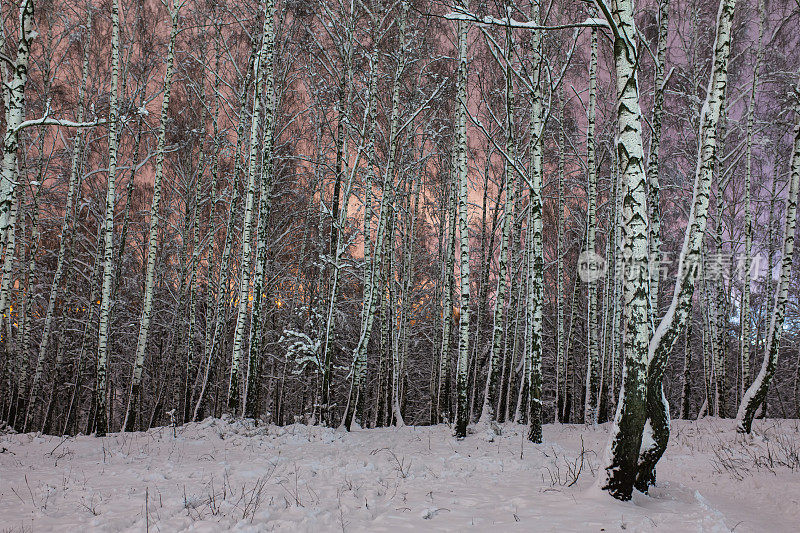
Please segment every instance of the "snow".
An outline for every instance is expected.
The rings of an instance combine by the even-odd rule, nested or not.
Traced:
[[[800,421],[756,420],[754,438],[737,436],[733,420],[704,419],[698,422],[675,421],[669,447],[658,469],[659,483],[648,495],[636,493],[632,502],[618,502],[592,485],[599,468],[599,455],[607,441],[610,426],[544,425],[545,444],[534,445],[525,441],[526,427],[508,422],[491,441],[476,433],[456,442],[448,426],[390,428],[346,431],[307,425],[279,427],[225,419],[210,419],[176,428],[160,428],[141,433],[112,434],[102,439],[86,436],[63,438],[33,434],[0,436],[0,523],[11,530],[58,531],[211,531],[393,531],[397,530],[600,531],[794,531],[800,517],[800,464],[791,462],[790,452],[800,447]]]

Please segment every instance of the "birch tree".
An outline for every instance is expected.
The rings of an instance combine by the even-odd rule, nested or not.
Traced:
[[[120,66],[119,33],[120,29],[119,12],[119,0],[113,0],[111,5],[112,17],[111,64],[111,86],[109,116],[109,163],[103,235],[103,277],[99,318],[97,373],[94,399],[95,403],[96,436],[101,437],[105,436],[108,430],[107,409],[107,389],[108,355],[110,344],[110,330],[114,265],[114,223],[115,201],[115,179],[116,175],[119,127],[118,89]]]
[[[470,273],[469,250],[467,140],[466,126],[467,110],[467,23],[460,19],[457,23],[457,38],[458,64],[456,78],[456,105],[454,147],[454,164],[453,175],[457,193],[460,264],[459,332],[457,375],[457,413],[455,433],[456,438],[461,439],[466,437],[468,418],[468,352],[470,316]],[[468,0],[461,0],[460,4],[465,10],[468,6]]]
[[[792,153],[790,164],[790,177],[784,225],[784,235],[781,259],[781,271],[778,286],[775,291],[774,305],[767,334],[765,354],[760,371],[743,396],[736,417],[738,431],[742,433],[751,433],[752,423],[758,408],[765,400],[768,389],[777,367],[780,343],[784,328],[789,287],[793,261],[798,194],[800,187],[800,77],[794,91],[796,123],[794,130]]]
[[[363,235],[364,243],[364,286],[359,339],[353,354],[352,379],[351,388],[342,424],[349,431],[354,422],[358,425],[362,424],[364,411],[365,395],[363,388],[367,367],[367,349],[374,320],[378,294],[376,275],[383,247],[384,210],[386,195],[386,175],[384,180],[378,217],[376,243],[374,250],[371,244],[373,209],[372,192],[375,168],[377,163],[377,155],[375,150],[377,125],[378,42],[376,4],[372,1],[370,15],[372,46],[369,59],[370,63],[370,70],[367,100],[367,131],[366,164]]]
[[[273,158],[273,129],[275,121],[276,103],[274,72],[275,26],[274,20],[275,14],[274,0],[265,0],[265,48],[263,52],[264,70],[263,78],[265,99],[264,134],[262,144],[262,164],[259,197],[259,220],[257,234],[257,262],[253,285],[253,304],[249,348],[248,384],[244,398],[244,415],[255,419],[257,413],[257,389],[259,385],[260,351],[263,321],[261,314],[265,292],[265,279],[267,267],[267,242],[268,228],[271,206],[271,199],[274,167]]]
[[[151,202],[147,258],[142,311],[139,326],[136,352],[123,427],[124,431],[134,431],[138,409],[139,393],[153,307],[153,291],[155,280],[155,268],[159,227],[161,217],[160,209],[165,151],[167,123],[175,54],[175,43],[178,31],[178,19],[181,6],[177,0],[173,0],[170,10],[171,29],[166,61],[163,89],[163,96],[157,145],[152,204]]]
[[[596,116],[598,34],[594,27],[591,31],[591,41],[589,71],[589,83],[588,122],[586,138],[587,146],[587,172],[588,176],[587,193],[588,198],[587,211],[587,238],[586,249],[590,258],[596,254],[597,206],[597,176],[594,135]],[[588,348],[584,416],[584,424],[596,424],[599,405],[600,367],[598,333],[598,310],[596,277],[593,272],[589,272],[586,280],[588,300],[588,321],[587,325],[588,341]]]
[[[504,175],[506,196],[504,202],[500,249],[498,264],[497,287],[492,316],[493,324],[485,396],[481,417],[483,424],[496,420],[495,408],[497,407],[500,375],[500,354],[502,346],[505,307],[508,296],[508,271],[510,235],[514,220],[513,208],[515,199],[513,193],[516,187],[514,165],[506,162]],[[512,59],[513,34],[511,27],[506,26],[506,66],[505,70],[506,114],[506,153],[510,159],[515,160],[515,149],[513,111],[514,103]],[[507,12],[512,8],[508,5]]]
[[[614,41],[614,56],[617,91],[617,133],[616,148],[620,173],[624,188],[622,218],[624,241],[624,268],[623,294],[625,319],[623,348],[624,362],[623,378],[611,437],[604,461],[605,466],[599,477],[599,486],[618,499],[627,501],[631,497],[646,414],[647,349],[650,338],[648,318],[649,299],[648,248],[648,222],[642,135],[637,66],[638,60],[637,35],[633,0],[615,0],[610,11],[603,2],[599,5],[612,30]]]
[[[206,395],[210,376],[213,369],[217,347],[221,345],[222,329],[225,318],[225,302],[226,288],[230,272],[230,258],[232,251],[235,215],[239,204],[238,180],[243,172],[241,161],[241,149],[245,139],[245,128],[247,121],[247,101],[250,85],[257,74],[255,67],[255,63],[260,50],[258,41],[254,39],[246,74],[242,85],[239,103],[239,118],[236,133],[236,142],[233,166],[233,176],[229,209],[226,225],[226,230],[215,287],[216,300],[212,307],[213,311],[213,324],[211,332],[206,341],[205,354],[206,358],[200,390],[194,408],[193,420],[198,420]],[[212,175],[215,170],[212,164]]]
[[[32,44],[38,34],[34,27],[34,0],[23,0],[19,6],[19,32],[17,44],[17,55],[14,61],[9,65],[10,79],[3,83],[3,96],[6,104],[5,115],[6,124],[3,141],[2,175],[0,175],[0,233],[5,239],[8,232],[13,226],[11,212],[14,192],[17,182],[17,155],[19,144],[20,131],[26,115],[25,96],[25,88],[28,78],[28,68]],[[0,311],[5,312],[5,306]]]
[[[261,34],[261,44],[253,65],[253,75],[256,81],[251,119],[247,176],[248,180],[241,240],[242,254],[240,269],[241,273],[239,286],[237,315],[234,334],[227,404],[228,410],[237,415],[241,406],[240,376],[241,372],[240,367],[244,350],[244,334],[250,300],[250,278],[252,247],[251,238],[256,188],[258,150],[259,146],[259,129],[262,94],[264,86],[265,59],[270,42],[269,32],[273,22],[265,16]]]
[[[542,45],[541,32],[535,29],[531,35],[533,55],[532,94],[532,103],[530,121],[530,150],[531,180],[529,188],[529,222],[527,231],[529,243],[526,255],[528,264],[528,290],[526,306],[526,324],[525,357],[528,370],[528,388],[529,392],[528,407],[529,421],[528,440],[535,443],[542,443],[542,401],[541,397],[542,379],[541,369],[542,361],[544,260],[543,243],[543,201],[542,192],[543,176],[542,153],[542,137],[544,129],[544,112],[542,98]],[[531,3],[531,19],[536,25],[539,20],[539,2]]]
[[[701,110],[698,157],[695,175],[693,197],[684,240],[679,259],[678,269],[672,302],[665,316],[659,323],[648,348],[647,385],[647,423],[644,429],[644,443],[641,448],[635,488],[643,492],[655,482],[655,466],[666,448],[670,430],[669,406],[663,391],[662,380],[668,357],[685,325],[691,310],[695,283],[701,263],[700,258],[708,216],[710,187],[714,171],[717,143],[717,128],[722,110],[727,82],[727,69],[731,46],[731,28],[736,0],[722,0],[719,7],[715,41],[706,99]]]
[[[659,0],[658,9],[658,37],[657,54],[655,63],[654,96],[654,103],[648,165],[647,169],[648,185],[648,200],[650,227],[649,241],[650,271],[651,324],[655,325],[658,318],[659,288],[661,259],[660,246],[661,235],[660,182],[659,183],[660,165],[659,159],[661,143],[663,114],[664,110],[665,73],[669,19],[669,0]]]
[[[758,89],[759,71],[763,56],[763,44],[765,9],[764,0],[759,0],[758,7],[758,34],[755,60],[753,68],[753,78],[750,91],[747,114],[746,145],[744,186],[745,202],[745,226],[744,230],[745,242],[744,275],[740,307],[740,327],[741,389],[743,394],[748,386],[750,379],[751,313],[751,300],[750,296],[752,252],[753,226],[751,198],[751,180],[753,137],[756,98]]]
[[[19,5],[18,15],[19,27],[16,59],[8,60],[9,80],[5,79],[5,69],[3,69],[2,90],[5,112],[5,131],[3,136],[2,163],[0,170],[0,236],[2,240],[4,256],[3,274],[0,283],[0,321],[0,328],[8,312],[12,262],[14,255],[14,241],[13,230],[17,219],[13,208],[19,176],[18,152],[21,130],[26,117],[25,89],[28,78],[28,68],[33,40],[38,36],[34,26],[34,0],[23,0]],[[5,34],[3,30],[0,44],[3,44]],[[7,333],[4,337],[8,343],[10,337]]]

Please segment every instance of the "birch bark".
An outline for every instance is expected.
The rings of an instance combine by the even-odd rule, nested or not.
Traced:
[[[663,454],[669,437],[670,421],[669,406],[663,391],[662,379],[668,358],[689,316],[696,280],[701,263],[700,258],[708,217],[709,195],[716,157],[717,139],[717,128],[722,110],[727,80],[727,68],[731,45],[732,22],[736,0],[722,0],[719,7],[712,65],[706,99],[701,110],[698,159],[696,169],[693,197],[684,240],[679,259],[677,278],[671,305],[656,329],[648,347],[647,406],[647,423],[645,427],[646,445],[641,447],[636,482],[636,489],[645,492],[655,481],[655,466]]]
[[[118,90],[120,64],[119,35],[120,28],[119,15],[119,0],[112,0],[111,83],[109,121],[109,165],[103,236],[103,277],[99,318],[97,370],[95,400],[96,437],[104,437],[108,430],[107,409],[107,385],[108,355],[110,344],[110,330],[114,265],[113,250],[114,246],[115,183],[117,162],[119,117]]]
[[[736,418],[738,432],[751,433],[752,423],[759,406],[765,399],[772,378],[777,367],[780,341],[783,333],[789,286],[792,271],[798,195],[800,187],[800,98],[795,107],[796,123],[794,131],[793,149],[790,165],[790,183],[786,205],[783,246],[781,260],[781,275],[775,294],[775,303],[770,322],[770,326],[767,336],[767,345],[762,365],[758,374],[743,396]],[[800,93],[800,78],[795,91]]]
[[[632,0],[616,0],[610,13],[607,9],[603,12],[614,32],[614,54],[617,88],[617,117],[618,127],[616,145],[621,177],[624,184],[622,219],[624,237],[623,295],[625,318],[623,351],[624,357],[623,381],[612,431],[604,462],[606,466],[599,476],[599,486],[619,500],[630,500],[636,473],[638,455],[646,416],[645,402],[647,360],[647,348],[650,338],[648,315],[649,301],[648,250],[648,224],[647,203],[637,68],[638,61],[637,34]]]
[[[258,416],[260,355],[263,323],[261,312],[265,295],[265,279],[267,268],[267,246],[268,226],[270,214],[274,166],[273,159],[273,130],[275,121],[276,99],[274,73],[275,29],[275,7],[274,0],[266,0],[265,5],[265,19],[264,30],[266,38],[265,48],[263,52],[264,69],[262,89],[265,97],[264,130],[262,145],[262,164],[259,197],[259,218],[257,234],[257,261],[253,287],[253,306],[250,331],[248,380],[243,408],[246,417],[254,418]]]
[[[248,182],[242,231],[242,247],[241,272],[238,294],[238,304],[235,328],[228,390],[227,407],[232,414],[237,415],[242,404],[242,393],[240,385],[241,363],[244,351],[244,331],[251,299],[250,292],[250,277],[252,249],[251,237],[255,199],[259,140],[259,128],[264,77],[264,59],[269,42],[268,30],[272,23],[265,16],[261,34],[261,44],[253,65],[254,77],[256,81],[251,119],[248,160]]]
[[[460,243],[460,286],[459,309],[459,352],[457,370],[457,411],[455,435],[460,440],[466,437],[468,418],[468,352],[470,316],[470,273],[469,250],[467,141],[466,137],[467,91],[467,22],[457,21],[458,43],[458,66],[456,82],[456,102],[454,158],[454,176],[458,192],[458,223]],[[461,5],[466,9],[468,5],[468,0],[461,0]]]
[[[164,93],[162,104],[156,157],[152,204],[151,203],[147,261],[142,312],[140,320],[135,359],[123,430],[130,431],[134,430],[138,413],[138,400],[145,354],[149,332],[153,305],[153,294],[158,233],[161,216],[160,211],[165,150],[167,122],[175,53],[175,44],[178,28],[179,5],[175,1],[170,8],[171,27],[163,89]]]

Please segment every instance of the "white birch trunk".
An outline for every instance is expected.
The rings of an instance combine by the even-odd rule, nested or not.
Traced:
[[[253,70],[256,81],[251,119],[248,164],[248,182],[242,231],[242,253],[237,315],[234,334],[227,403],[227,410],[236,416],[241,406],[240,375],[241,371],[240,367],[244,349],[244,335],[250,300],[250,276],[252,248],[251,238],[255,198],[259,141],[259,131],[260,111],[264,79],[264,58],[269,42],[268,30],[272,22],[265,18],[262,30],[260,49],[254,60]]]
[[[25,119],[25,88],[28,77],[28,67],[32,43],[37,34],[34,28],[34,0],[23,0],[19,7],[19,34],[17,46],[17,57],[10,67],[11,75],[9,80],[3,82],[4,88],[4,96],[7,106],[5,111],[6,121],[6,127],[3,140],[3,149],[2,168],[0,172],[0,236],[4,237],[13,226],[14,221],[11,215],[14,191],[17,185],[18,177],[17,152],[19,144],[20,126]],[[0,311],[4,312],[6,307],[2,306]]]
[[[561,385],[564,378],[562,374],[564,357],[564,317],[563,278],[564,218],[564,175],[566,140],[566,128],[564,122],[564,102],[562,97],[559,107],[559,120],[558,173],[558,209],[556,214],[557,226],[556,273],[556,305],[557,309],[556,338],[555,399],[555,414],[554,421],[558,423],[562,422],[562,404],[564,400],[561,394]]]
[[[112,0],[111,83],[109,121],[109,169],[103,233],[103,277],[99,321],[97,371],[95,397],[96,407],[95,411],[96,429],[96,436],[101,437],[105,436],[108,430],[107,410],[106,410],[108,355],[110,344],[110,330],[114,265],[113,253],[114,245],[115,181],[116,175],[119,127],[118,90],[120,64],[119,23],[119,0]]]
[[[233,240],[234,216],[237,210],[239,200],[238,181],[242,173],[241,156],[241,149],[245,136],[245,119],[247,111],[247,98],[250,84],[253,77],[257,74],[254,69],[259,50],[257,40],[253,45],[247,72],[242,88],[239,105],[239,122],[237,128],[237,141],[234,156],[234,166],[231,197],[226,225],[226,231],[216,284],[216,303],[212,306],[214,314],[212,332],[205,351],[206,358],[201,386],[194,409],[193,420],[197,421],[203,405],[210,375],[213,370],[217,348],[220,344],[223,323],[226,319],[225,303],[228,292],[228,282],[230,267],[230,258]],[[212,174],[216,171],[212,167]]]
[[[460,240],[459,352],[457,370],[457,415],[455,433],[456,438],[462,439],[466,437],[468,418],[468,352],[470,316],[470,274],[469,251],[467,153],[466,125],[467,87],[467,23],[460,20],[457,24],[458,42],[458,66],[456,82],[456,108],[454,145],[455,155],[454,160],[455,164],[454,175],[458,193],[458,224]],[[461,0],[461,5],[466,9],[468,5],[468,0]]]
[[[660,227],[661,221],[660,198],[660,185],[659,181],[660,165],[659,159],[664,101],[665,79],[664,71],[666,63],[669,13],[669,0],[659,0],[659,27],[657,55],[655,65],[654,94],[654,106],[652,124],[652,131],[647,172],[648,182],[648,202],[650,222],[649,246],[650,260],[650,294],[651,304],[650,319],[653,329],[658,318],[659,289],[660,281]]]
[[[527,231],[529,243],[526,255],[528,266],[528,289],[526,310],[527,320],[527,330],[525,338],[525,349],[528,371],[528,402],[529,428],[527,437],[530,442],[542,443],[542,376],[541,372],[542,358],[543,317],[544,297],[543,207],[542,184],[543,186],[542,139],[544,127],[542,88],[542,45],[541,32],[537,30],[532,32],[533,68],[532,78],[533,86],[530,131],[530,150],[531,180],[529,192],[529,222]],[[531,20],[538,24],[539,16],[539,3],[532,3]]]
[[[372,254],[371,236],[372,208],[372,191],[375,167],[377,163],[375,148],[377,125],[378,40],[376,31],[377,23],[377,16],[374,12],[371,17],[373,46],[370,57],[370,73],[367,103],[369,107],[367,114],[367,167],[365,181],[365,207],[363,236],[364,242],[364,288],[359,339],[353,355],[352,379],[350,395],[346,407],[342,425],[349,431],[354,423],[360,426],[363,422],[365,395],[363,388],[367,367],[367,349],[372,329],[379,290],[377,277],[383,249],[383,237],[387,188],[386,179],[389,175],[384,176],[374,253]]]
[[[20,4],[18,13],[19,21],[19,33],[17,45],[17,57],[10,66],[10,77],[8,81],[2,79],[6,126],[3,138],[2,161],[0,168],[0,238],[4,244],[4,259],[3,276],[0,282],[0,317],[0,329],[7,314],[6,324],[12,323],[7,309],[9,305],[9,293],[11,285],[11,269],[14,253],[14,238],[12,234],[16,219],[14,211],[15,194],[19,180],[18,155],[20,127],[25,119],[26,106],[25,101],[25,88],[28,77],[28,67],[32,44],[37,34],[34,28],[34,0],[23,0]],[[8,330],[4,338],[9,342]]]
[[[250,332],[248,382],[245,392],[243,409],[246,417],[255,418],[258,413],[258,395],[262,325],[261,311],[266,290],[264,286],[267,267],[267,243],[268,225],[271,208],[271,191],[273,175],[273,131],[276,108],[276,101],[274,73],[275,30],[274,23],[275,9],[274,0],[266,0],[265,5],[265,23],[266,47],[263,58],[265,71],[263,80],[265,99],[264,134],[262,146],[262,166],[259,197],[259,222],[257,234],[257,261],[253,287],[254,295],[251,328]]]
[[[622,217],[624,235],[623,298],[625,306],[625,320],[623,349],[624,357],[623,381],[611,436],[604,461],[605,466],[598,480],[599,486],[618,499],[627,500],[631,497],[645,420],[645,403],[647,350],[650,334],[648,317],[649,299],[648,242],[648,222],[645,172],[642,141],[641,114],[637,74],[638,52],[636,39],[637,33],[632,0],[616,0],[612,13],[603,12],[614,31],[614,52],[617,87],[617,112],[618,126],[616,148],[619,160],[620,174],[624,184],[624,193]]]
[[[767,346],[760,371],[744,395],[737,414],[737,429],[743,433],[750,433],[753,419],[760,404],[765,401],[769,385],[777,367],[780,341],[783,333],[790,278],[792,273],[798,194],[800,186],[800,102],[795,107],[796,123],[790,169],[790,183],[786,206],[783,247],[781,261],[781,275],[775,294],[775,302],[767,338]],[[797,85],[800,89],[800,78]]]
[[[640,451],[636,488],[643,492],[655,482],[655,466],[666,448],[669,435],[669,406],[663,392],[662,379],[667,359],[688,319],[696,280],[701,265],[700,256],[708,217],[709,195],[716,157],[717,137],[717,128],[722,110],[727,80],[727,67],[731,46],[731,27],[736,0],[722,0],[719,8],[712,69],[710,74],[707,95],[701,111],[699,138],[699,149],[692,203],[678,266],[677,279],[670,307],[656,329],[648,349],[647,411],[649,438]]]
[[[500,355],[502,347],[504,316],[509,287],[508,278],[509,245],[511,230],[513,223],[513,213],[515,181],[516,174],[512,164],[505,162],[504,174],[506,195],[504,203],[501,240],[498,267],[497,288],[493,310],[493,324],[489,358],[489,369],[486,383],[484,401],[480,418],[481,423],[488,424],[497,418],[495,410],[498,406],[500,383]],[[505,71],[506,93],[506,152],[508,157],[515,161],[515,149],[513,113],[514,100],[513,83],[513,74],[511,61],[513,44],[512,29],[506,26],[506,67]]]
[[[587,211],[587,253],[591,258],[596,252],[597,204],[597,172],[596,168],[594,138],[596,108],[597,76],[597,59],[598,39],[597,30],[593,28],[591,32],[591,46],[589,70],[589,89],[587,143],[587,159],[588,175],[587,194],[588,198]],[[593,425],[597,423],[599,403],[600,367],[598,341],[598,315],[597,286],[594,272],[590,270],[587,281],[588,309],[587,335],[588,348],[585,390],[584,423]]]
[[[759,0],[758,6],[759,24],[759,29],[756,55],[753,70],[753,76],[748,107],[746,143],[746,161],[744,190],[745,196],[745,253],[743,286],[740,307],[740,329],[741,386],[742,397],[749,385],[750,377],[751,318],[750,309],[751,300],[750,296],[753,226],[751,202],[752,141],[755,115],[755,101],[757,93],[759,69],[763,56],[763,43],[765,8],[764,0]]]
[[[165,151],[167,121],[175,52],[175,45],[178,29],[179,6],[174,1],[170,9],[171,27],[163,89],[164,93],[162,102],[153,187],[153,194],[150,215],[147,262],[146,267],[142,314],[140,320],[136,352],[123,430],[130,431],[134,430],[138,413],[138,398],[153,306],[153,291],[155,280],[155,269],[158,233],[161,216],[160,209]]]

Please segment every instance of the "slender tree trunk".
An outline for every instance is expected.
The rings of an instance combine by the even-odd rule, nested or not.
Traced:
[[[513,223],[513,217],[515,170],[510,163],[506,162],[504,175],[506,194],[503,211],[502,234],[498,264],[497,289],[493,310],[493,324],[487,378],[481,417],[482,423],[489,423],[497,418],[495,410],[498,406],[498,398],[500,387],[500,355],[502,347],[504,315],[509,286],[507,282],[510,234]],[[506,26],[506,70],[505,74],[506,88],[506,151],[511,160],[515,160],[515,148],[513,114],[514,99],[512,66],[511,62],[513,43],[512,29]]]
[[[455,180],[451,180],[451,184],[446,217],[449,221],[445,259],[445,273],[443,285],[443,304],[442,339],[436,404],[437,422],[452,419],[450,396],[450,369],[451,333],[453,318],[453,309],[452,298],[455,280],[454,273],[457,208],[456,197],[457,191]],[[455,164],[450,171],[455,173]]]
[[[457,369],[457,415],[455,433],[456,438],[461,439],[466,437],[468,418],[468,352],[470,317],[470,273],[469,250],[468,204],[467,148],[466,121],[467,107],[467,33],[468,27],[466,21],[457,21],[458,41],[458,66],[456,82],[456,113],[454,143],[454,177],[458,192],[458,223],[460,239],[460,280],[459,317],[459,353]],[[468,0],[460,0],[465,10],[468,6]]]
[[[5,114],[6,125],[3,140],[2,166],[0,170],[0,234],[5,240],[9,241],[8,232],[14,227],[15,219],[11,212],[14,202],[14,193],[18,179],[18,151],[21,125],[25,119],[26,106],[25,101],[25,88],[28,78],[28,67],[32,44],[37,33],[34,27],[34,0],[23,0],[19,6],[19,33],[17,45],[17,57],[9,66],[11,77],[7,82],[3,81],[3,94],[6,105]],[[6,313],[7,300],[0,303],[0,313]],[[3,292],[7,292],[8,288],[4,279]],[[1,45],[4,39],[0,37]]]
[[[241,148],[245,138],[245,118],[247,114],[247,98],[250,84],[257,75],[256,61],[260,50],[258,42],[254,40],[253,47],[239,102],[239,121],[237,129],[237,142],[234,157],[234,166],[233,179],[231,183],[231,197],[226,227],[225,240],[220,260],[220,265],[216,283],[216,303],[214,307],[213,331],[205,351],[206,357],[205,368],[200,391],[194,409],[193,420],[197,421],[200,416],[210,377],[214,368],[215,355],[219,347],[223,345],[222,330],[227,315],[225,304],[229,292],[228,287],[228,280],[230,272],[230,258],[233,242],[234,222],[239,200],[239,178],[243,171],[241,163]],[[215,169],[212,165],[212,175]],[[252,122],[254,114],[250,116]]]
[[[526,359],[529,363],[528,398],[528,440],[535,443],[542,443],[542,400],[541,396],[542,382],[542,351],[544,294],[543,209],[542,188],[543,184],[542,141],[544,126],[541,70],[542,72],[542,45],[541,32],[536,30],[532,33],[533,67],[533,78],[534,84],[530,122],[531,134],[530,148],[531,182],[529,192],[529,221],[527,230],[529,243],[526,255],[528,266],[528,289],[526,311]],[[539,3],[531,3],[531,20],[538,24],[539,18]]]
[[[133,431],[138,413],[138,398],[153,306],[153,294],[157,246],[160,218],[160,208],[165,150],[167,121],[175,52],[175,42],[178,30],[178,24],[179,6],[174,2],[170,9],[171,31],[168,49],[166,70],[164,80],[164,94],[162,102],[159,132],[157,147],[155,172],[152,203],[150,213],[150,222],[142,315],[141,316],[133,373],[128,398],[128,403],[123,427],[123,431]]]
[[[737,414],[738,432],[750,433],[754,417],[759,406],[765,399],[772,378],[777,367],[780,341],[783,333],[790,278],[792,273],[798,192],[800,185],[800,102],[795,106],[796,123],[790,169],[790,184],[786,206],[783,247],[781,261],[781,274],[775,296],[775,302],[767,338],[767,346],[760,371],[744,395]]]
[[[112,0],[112,36],[111,85],[109,123],[109,165],[104,227],[103,270],[103,278],[100,309],[96,387],[95,396],[95,416],[96,436],[104,437],[108,431],[107,406],[107,391],[108,354],[111,343],[110,332],[114,262],[113,252],[114,242],[115,182],[117,161],[119,116],[118,99],[118,90],[120,63],[119,36],[119,0]]]
[[[657,56],[655,66],[654,93],[654,107],[652,123],[652,131],[647,172],[648,176],[648,199],[650,230],[649,238],[650,268],[650,290],[651,308],[650,317],[651,325],[654,329],[659,315],[659,296],[661,259],[660,248],[661,211],[660,206],[660,150],[664,105],[665,73],[669,19],[669,0],[659,0],[659,27]]]
[[[750,309],[751,301],[750,297],[753,223],[751,209],[751,190],[752,142],[755,113],[755,100],[757,96],[759,67],[763,57],[763,43],[765,8],[764,0],[759,0],[758,6],[759,22],[759,29],[755,62],[753,69],[753,76],[748,107],[746,147],[745,191],[745,245],[744,276],[740,308],[740,346],[741,368],[741,389],[742,396],[749,385],[750,375],[751,318]]]
[[[691,307],[687,317],[687,322],[685,330],[684,349],[684,361],[682,381],[682,388],[680,404],[680,411],[679,418],[685,420],[689,418],[691,391],[691,365],[692,343],[691,345],[693,327],[692,312]]]
[[[564,217],[565,211],[564,192],[564,176],[566,141],[566,126],[564,122],[564,111],[565,103],[562,95],[559,105],[559,116],[558,177],[558,204],[556,216],[557,222],[556,277],[556,305],[557,309],[556,324],[556,346],[555,381],[555,415],[554,420],[557,424],[562,421],[563,403],[563,397],[561,393],[562,383],[564,379],[563,371],[564,351],[564,290],[563,286],[564,274],[563,258],[564,242]],[[616,222],[613,227],[616,228]]]
[[[596,106],[597,62],[598,37],[597,31],[594,27],[591,32],[591,45],[589,75],[589,93],[587,139],[587,157],[588,177],[587,194],[588,198],[587,211],[587,255],[590,259],[589,266],[596,252],[597,207],[597,176],[594,140]],[[596,424],[598,420],[600,369],[598,341],[597,287],[596,282],[598,272],[591,270],[587,273],[588,319],[587,323],[588,345],[584,415],[584,424]]]
[[[243,402],[240,387],[241,362],[244,350],[244,331],[251,299],[250,292],[250,282],[252,221],[254,211],[258,158],[260,109],[264,84],[265,58],[270,42],[268,34],[273,22],[265,17],[262,30],[260,49],[254,61],[253,71],[256,82],[251,120],[249,153],[248,158],[248,183],[242,233],[242,254],[237,316],[234,334],[233,349],[228,390],[227,409],[234,415],[238,414]]]
[[[637,490],[646,492],[649,486],[655,483],[655,467],[665,450],[669,436],[670,422],[669,405],[663,391],[662,379],[668,358],[690,314],[695,284],[701,263],[700,259],[708,216],[710,187],[714,171],[717,143],[717,128],[722,110],[727,82],[727,68],[731,45],[731,29],[736,0],[722,0],[720,4],[713,59],[706,99],[701,112],[699,138],[699,149],[692,204],[688,219],[686,233],[679,260],[677,277],[671,305],[656,329],[648,349],[647,406],[647,422],[644,435],[647,446],[643,446],[640,452],[636,485]]]
[[[257,261],[253,287],[254,296],[249,347],[248,385],[244,397],[244,412],[247,417],[254,418],[258,417],[260,378],[262,329],[263,321],[261,313],[266,290],[265,281],[267,266],[267,242],[274,168],[273,157],[273,132],[277,102],[276,101],[274,73],[275,31],[274,23],[275,11],[274,0],[266,0],[265,5],[265,48],[262,59],[264,61],[263,90],[265,97],[264,135],[262,143],[262,163],[259,198],[259,221],[257,233]]]
[[[383,244],[383,235],[386,216],[387,181],[390,177],[387,173],[384,177],[378,219],[376,241],[373,255],[371,246],[372,194],[374,171],[377,164],[377,156],[375,151],[377,120],[378,47],[377,30],[377,17],[374,13],[371,17],[373,46],[370,58],[370,75],[368,101],[367,148],[367,174],[365,178],[365,207],[363,236],[364,240],[364,289],[362,307],[360,333],[358,343],[354,351],[351,389],[342,424],[349,432],[354,421],[358,426],[364,422],[364,409],[366,392],[364,388],[367,366],[367,350],[375,315],[375,309],[380,291],[379,283],[375,276],[379,275]]]

